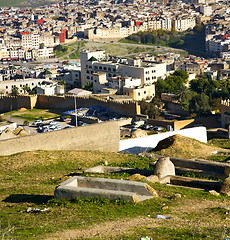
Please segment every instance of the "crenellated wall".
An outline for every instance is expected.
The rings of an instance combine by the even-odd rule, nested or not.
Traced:
[[[23,107],[29,109],[33,109],[34,107],[48,109],[57,109],[70,110],[74,109],[74,96],[70,95],[60,96],[36,95],[20,95],[16,97],[10,96],[4,96],[0,97],[0,112],[6,112],[11,110],[11,104],[13,110],[19,109]],[[76,97],[77,103],[77,107],[86,107],[101,106],[112,110],[118,113],[130,116],[135,116],[136,114],[140,114],[140,107],[137,102],[131,101],[118,101],[99,99],[93,96],[87,97]]]

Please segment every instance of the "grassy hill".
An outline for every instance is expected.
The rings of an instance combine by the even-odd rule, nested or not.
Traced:
[[[41,6],[55,2],[59,2],[56,0],[1,0],[0,3],[0,7],[19,6],[17,7],[37,7]]]
[[[54,188],[69,176],[81,174],[84,169],[101,164],[107,161],[110,166],[119,166],[151,169],[151,159],[138,156],[114,153],[105,153],[97,151],[38,151],[34,152],[26,152],[9,156],[0,157],[0,232],[1,239],[109,239],[138,239],[147,235],[155,239],[223,239],[230,235],[229,218],[230,211],[228,207],[230,198],[223,196],[214,196],[202,191],[157,184],[149,184],[159,193],[159,197],[139,203],[129,203],[118,200],[114,201],[95,199],[58,200],[53,199]],[[121,174],[82,174],[88,176],[129,179],[130,175],[123,173]],[[156,219],[157,214],[170,216],[170,220]],[[29,209],[49,209],[43,212],[34,212]],[[175,193],[181,194],[181,198],[175,197]]]

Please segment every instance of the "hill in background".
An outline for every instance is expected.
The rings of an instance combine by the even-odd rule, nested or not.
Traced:
[[[7,7],[11,6],[24,7],[37,7],[45,5],[52,3],[59,2],[56,0],[1,0],[0,3],[0,7]]]

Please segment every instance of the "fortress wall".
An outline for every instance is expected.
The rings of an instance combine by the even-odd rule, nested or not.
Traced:
[[[109,121],[111,122],[106,122],[97,124],[93,124],[84,126],[67,129],[56,131],[21,137],[5,140],[0,141],[0,155],[9,155],[25,151],[46,150],[98,150],[103,151],[118,152],[119,150],[120,135],[118,122],[114,121]]]
[[[12,105],[12,110],[16,110],[22,108],[32,109],[37,106],[37,95],[20,95],[16,97],[14,96],[4,96],[0,97],[0,112],[6,112],[11,111],[11,107]]]
[[[137,102],[131,101],[126,101],[122,102],[107,100],[99,99],[89,96],[91,97],[76,97],[77,107],[77,108],[82,107],[88,107],[99,106],[107,108],[124,115],[133,116],[140,113],[140,107]],[[74,96],[69,95],[61,96],[56,96],[38,95],[38,107],[41,108],[47,108],[51,109],[53,108],[67,110],[73,110],[74,108]]]

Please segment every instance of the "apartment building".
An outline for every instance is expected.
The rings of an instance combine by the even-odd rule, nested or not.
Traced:
[[[19,89],[19,93],[22,94],[26,93],[25,92],[23,88],[25,86],[30,87],[30,89],[32,89],[37,86],[37,85],[42,83],[44,80],[45,79],[40,79],[32,78],[30,79],[26,79],[14,80],[0,81],[0,91],[4,93],[5,94],[9,94],[11,93],[13,88],[16,87]]]
[[[185,31],[190,28],[191,29],[193,29],[195,27],[196,23],[196,22],[195,18],[191,18],[187,17],[185,18],[180,18],[176,19],[173,21],[174,29],[177,31]]]
[[[166,63],[147,61],[142,61],[139,59],[126,59],[122,62],[110,61],[100,61],[94,56],[98,55],[98,52],[91,52],[81,52],[81,75],[82,87],[88,82],[93,82],[93,78],[92,74],[96,72],[105,72],[108,80],[109,80],[113,77],[119,76],[126,77],[130,77],[136,79],[141,79],[141,85],[148,84],[152,84],[157,81],[158,78],[164,78],[166,75]],[[105,56],[104,53],[103,51],[103,56]]]
[[[30,34],[25,34],[21,36],[22,46],[24,48],[34,49],[38,49],[40,44],[40,35],[36,34],[28,33]]]

